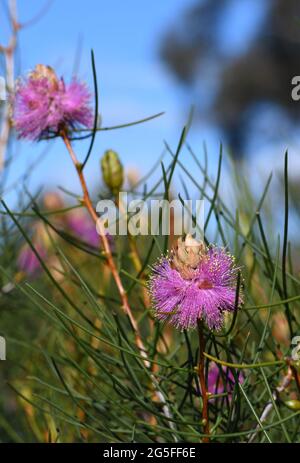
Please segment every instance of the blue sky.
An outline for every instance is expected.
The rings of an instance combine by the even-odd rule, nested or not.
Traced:
[[[46,15],[37,23],[23,30],[20,36],[20,55],[22,72],[26,72],[38,63],[48,63],[68,79],[72,73],[78,42],[81,41],[81,55],[79,76],[92,84],[90,58],[90,48],[94,49],[96,60],[100,91],[100,109],[104,126],[128,122],[165,110],[166,115],[154,121],[132,128],[99,134],[92,157],[87,168],[87,174],[95,183],[100,176],[99,167],[99,158],[105,149],[110,148],[117,150],[126,166],[137,166],[143,173],[150,167],[163,149],[163,139],[168,140],[172,145],[176,144],[189,110],[188,104],[182,111],[180,88],[161,63],[158,56],[158,47],[166,26],[177,20],[190,2],[186,0],[165,0],[161,2],[150,2],[111,0],[109,2],[100,0],[54,0]],[[68,188],[76,188],[76,178],[62,144],[58,141],[37,168],[32,178],[31,184],[33,189],[40,184],[62,185]],[[46,145],[41,143],[37,146],[29,143],[22,143],[22,150],[17,161],[11,171],[11,181],[23,172]],[[19,19],[25,22],[37,13],[37,2],[32,0],[19,0]],[[76,148],[79,156],[84,150],[84,146],[77,144]]]
[[[81,57],[78,76],[92,85],[90,57],[90,49],[94,48],[100,91],[100,110],[104,126],[129,122],[162,111],[167,112],[164,116],[156,120],[130,128],[98,134],[93,153],[86,170],[89,181],[96,186],[100,179],[99,158],[108,147],[118,151],[125,166],[138,168],[144,174],[163,151],[164,139],[175,148],[192,103],[178,83],[159,59],[159,45],[164,33],[173,24],[179,24],[183,13],[195,0],[165,0],[156,2],[132,0],[84,0],[53,0],[51,7],[40,21],[20,32],[20,69],[25,73],[39,63],[49,64],[68,80],[72,75],[78,43],[81,42]],[[58,140],[48,154],[43,155],[31,178],[30,189],[33,193],[39,186],[54,188],[59,185],[79,192],[79,186],[70,161],[62,143]],[[254,32],[259,17],[248,13],[256,11],[254,6],[259,4],[260,0],[233,0],[231,10],[227,13],[228,21],[224,21],[220,35],[225,53],[237,53],[243,49]],[[209,148],[211,172],[215,172],[219,143],[223,134],[206,126],[205,122],[192,128],[189,141],[197,153],[201,153],[203,140],[207,142]],[[31,164],[47,146],[45,142],[37,144],[18,142],[20,153],[11,168],[8,184],[12,184],[23,173],[30,170]],[[19,21],[25,22],[36,15],[43,3],[32,0],[18,0]],[[283,155],[286,145],[284,139],[282,144],[269,153],[270,168],[278,163],[281,171]],[[260,154],[256,159],[255,172],[265,171]],[[79,157],[84,158],[86,146],[78,143],[75,147]],[[190,170],[192,163],[187,154],[183,154],[182,160]],[[1,41],[6,31],[2,29],[0,36]],[[1,22],[5,21],[5,17],[1,15]]]

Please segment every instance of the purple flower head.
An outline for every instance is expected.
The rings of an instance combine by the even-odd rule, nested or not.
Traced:
[[[93,247],[99,247],[100,241],[100,237],[97,232],[95,223],[93,222],[87,214],[83,213],[73,213],[68,215],[67,222],[70,229],[77,237],[88,244]]]
[[[152,276],[150,280],[150,289],[156,316],[160,321],[168,320],[170,324],[183,330],[196,327],[199,319],[204,320],[210,329],[218,329],[222,327],[225,311],[234,311],[235,307],[237,276],[238,269],[234,264],[234,258],[222,248],[214,247],[206,247],[194,239],[188,234],[185,240],[179,239],[177,249],[170,257],[161,259],[154,267]],[[243,303],[240,295],[238,303]]]
[[[81,240],[92,247],[99,248],[101,242],[101,238],[98,232],[95,224],[91,218],[86,214],[81,212],[73,212],[67,216],[67,224],[70,230]],[[113,241],[111,235],[107,233],[107,237],[110,242],[110,245],[113,246]]]
[[[232,372],[229,368],[223,366],[221,367],[222,373],[219,367],[215,363],[211,363],[209,368],[208,375],[207,384],[208,392],[212,394],[221,394],[225,392],[232,393],[235,385],[236,381]],[[244,377],[241,373],[239,376],[239,383],[243,383]]]
[[[53,69],[47,66],[41,65],[37,65],[34,71],[25,79],[19,81],[16,87],[16,91],[13,100],[13,118],[15,127],[18,134],[19,138],[26,138],[32,140],[37,140],[52,133],[57,134],[62,129],[70,129],[80,126],[91,127],[93,122],[93,116],[90,104],[90,94],[87,87],[83,84],[74,79],[70,84],[66,85],[62,78],[58,79]]]
[[[29,276],[36,276],[41,269],[41,265],[38,259],[33,251],[29,246],[30,245],[25,244],[21,249],[17,259],[17,263],[19,270],[25,273]],[[42,258],[46,257],[46,253],[45,249],[41,246],[36,246],[37,251]]]

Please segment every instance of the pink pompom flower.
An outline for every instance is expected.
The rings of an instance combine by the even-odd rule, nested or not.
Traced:
[[[38,140],[46,136],[53,135],[58,135],[61,130],[70,130],[82,126],[90,128],[93,123],[93,116],[90,101],[91,95],[86,85],[76,80],[72,80],[70,84],[65,84],[64,80],[56,76],[55,72],[51,67],[42,65],[37,65],[34,71],[29,74],[27,78],[18,81],[13,99],[13,121],[18,137],[33,140]]]
[[[169,257],[164,257],[154,266],[149,285],[156,318],[167,322],[182,330],[196,327],[198,320],[204,320],[210,329],[220,329],[223,324],[225,312],[233,312],[237,305],[242,304],[242,295],[239,295],[238,304],[235,303],[238,270],[231,255],[222,248],[207,246],[197,241],[188,234],[184,240],[179,238],[177,248]]]

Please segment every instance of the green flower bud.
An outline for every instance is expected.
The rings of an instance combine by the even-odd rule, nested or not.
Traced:
[[[120,190],[123,184],[124,178],[124,174],[123,167],[121,163],[117,153],[112,150],[107,150],[104,154],[101,160],[101,167],[102,171],[103,179],[106,185],[111,191],[113,194],[117,194]]]
[[[300,401],[298,400],[289,400],[284,402],[286,406],[290,409],[295,411],[300,410]]]

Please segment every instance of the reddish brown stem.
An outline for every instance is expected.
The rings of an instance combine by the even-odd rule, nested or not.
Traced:
[[[209,435],[210,431],[209,428],[209,424],[208,401],[208,392],[206,387],[205,372],[205,359],[204,355],[205,349],[205,342],[203,330],[203,324],[199,319],[198,324],[199,350],[198,375],[201,389],[202,401],[202,421],[204,433],[207,435],[203,438],[203,442],[206,443],[210,442]]]
[[[138,347],[143,351],[145,351],[144,347],[139,335],[137,324],[133,316],[129,305],[127,296],[116,267],[112,255],[108,239],[105,232],[105,228],[103,223],[99,218],[95,210],[90,197],[84,175],[83,176],[82,166],[77,159],[77,158],[65,131],[62,131],[61,135],[76,169],[81,185],[83,193],[83,202],[90,215],[93,220],[97,224],[105,255],[121,298],[123,308],[128,316],[135,333]]]
[[[150,369],[151,365],[143,342],[139,332],[139,328],[131,310],[126,293],[113,258],[109,242],[106,235],[104,225],[102,221],[98,216],[95,210],[90,197],[88,189],[82,169],[82,165],[78,160],[65,130],[61,130],[61,136],[69,153],[78,175],[83,193],[83,202],[90,215],[97,226],[100,236],[107,261],[109,267],[119,292],[122,303],[122,307],[129,319],[135,334],[135,340],[146,368]],[[163,395],[159,390],[157,381],[154,375],[151,373],[151,379],[154,390],[155,397],[163,406],[163,412],[168,419],[172,419],[172,415]],[[174,425],[171,420],[168,425],[174,430]]]

